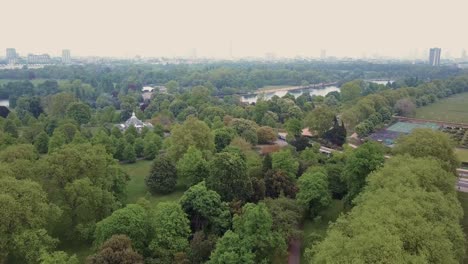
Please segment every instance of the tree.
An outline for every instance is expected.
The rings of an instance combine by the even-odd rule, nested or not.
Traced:
[[[257,133],[258,143],[261,144],[270,144],[274,142],[277,138],[276,134],[272,128],[267,126],[263,126],[257,129]]]
[[[297,119],[287,119],[289,120],[285,123],[285,127],[288,133],[289,134],[293,135],[295,137],[300,136],[303,128],[301,120]]]
[[[49,138],[49,136],[43,130],[36,138],[34,141],[34,145],[36,149],[40,154],[44,154],[48,152]]]
[[[181,183],[182,183],[187,187],[191,186],[198,183],[206,178],[208,174],[207,162],[204,159],[201,151],[192,146],[190,146],[186,153],[183,156],[177,163],[177,174],[179,178]]]
[[[209,259],[211,253],[215,248],[216,242],[218,238],[214,235],[210,234],[211,235],[207,235],[202,231],[198,231],[193,234],[193,238],[190,242],[190,250],[189,254],[191,263],[199,264],[206,263]]]
[[[116,235],[124,235],[129,238],[137,251],[142,253],[148,245],[152,236],[153,229],[149,220],[149,216],[147,210],[141,206],[136,204],[130,204],[123,208],[115,211],[109,216],[101,221],[96,225],[94,245],[98,247],[102,246],[105,241]]]
[[[142,256],[133,250],[132,245],[132,241],[125,235],[114,235],[105,242],[100,248],[98,253],[87,258],[87,263],[90,264],[143,264],[144,262]]]
[[[271,263],[273,260],[285,255],[287,246],[286,247],[285,239],[280,233],[274,230],[272,217],[265,204],[261,202],[258,204],[253,204],[249,203],[243,206],[242,210],[242,214],[234,216],[233,223],[233,229],[250,248],[255,255],[256,263]]]
[[[328,189],[327,175],[323,173],[319,172],[307,172],[301,176],[298,181],[298,185],[299,191],[296,196],[298,203],[302,205],[309,213],[312,216],[317,216],[321,211],[329,206],[331,202],[331,195]]]
[[[334,117],[333,127],[324,134],[324,138],[326,139],[333,144],[341,147],[344,143],[345,143],[346,139],[347,132],[344,126],[344,125],[343,121],[340,126],[336,117]]]
[[[402,137],[398,140],[394,149],[394,154],[408,154],[414,157],[432,157],[437,159],[443,164],[443,168],[454,173],[459,166],[459,162],[453,150],[453,143],[447,134],[429,129],[415,129],[407,136]]]
[[[123,160],[124,160],[130,163],[135,163],[136,159],[136,156],[135,149],[132,144],[127,143],[124,149],[123,156]]]
[[[358,148],[352,152],[348,157],[345,165],[343,177],[347,185],[348,190],[347,199],[346,197],[348,203],[351,203],[354,198],[359,194],[365,185],[366,181],[367,175],[381,166],[384,162],[384,154],[382,146],[378,143],[369,141]]]
[[[19,144],[15,145],[9,146],[7,148],[0,152],[0,161],[4,162],[11,163],[17,160],[21,160],[22,159],[32,161],[37,160],[39,157],[37,152],[33,146],[29,144]]]
[[[151,168],[150,174],[146,177],[145,181],[147,186],[152,193],[169,193],[174,191],[177,181],[177,173],[176,168],[170,159],[165,155],[159,155],[154,161]]]
[[[221,152],[216,154],[210,162],[208,166],[209,170],[209,175],[206,181],[207,186],[220,194],[224,201],[230,201],[236,199],[246,201],[252,193],[252,187],[251,182],[247,174],[247,169],[245,161],[237,154],[225,152]]]
[[[41,255],[41,253],[49,252],[55,248],[59,240],[53,238],[48,235],[46,229],[37,229],[33,230],[29,229],[22,232],[13,236],[14,251],[10,259],[14,262],[21,263],[19,262],[28,263],[39,263]]]
[[[45,110],[48,115],[52,117],[63,117],[66,115],[67,111],[67,107],[77,100],[75,96],[74,95],[70,93],[69,93],[64,92],[53,95],[51,95],[45,98],[44,102],[45,108]]]
[[[414,116],[416,110],[416,106],[413,101],[409,98],[402,98],[396,102],[394,107],[397,114],[401,116],[407,116],[409,117]]]
[[[3,175],[0,178],[0,210],[2,213],[0,220],[0,260],[5,261],[9,254],[15,252],[15,246],[18,253],[22,252],[23,257],[36,258],[36,252],[29,251],[40,248],[52,248],[53,240],[45,232],[41,230],[56,222],[61,212],[58,208],[47,200],[47,196],[38,183],[28,180],[19,180]],[[30,237],[30,242],[27,241]]]
[[[171,131],[171,137],[168,138],[168,144],[169,146],[167,150],[170,158],[174,161],[178,161],[183,155],[188,150],[189,146],[193,146],[200,150],[203,154],[205,158],[214,150],[214,137],[206,123],[197,119],[193,117],[189,117],[182,125],[175,125]]]
[[[252,252],[250,246],[247,241],[242,240],[238,234],[230,230],[229,230],[217,241],[215,250],[212,253],[210,257],[209,264],[234,263],[252,264],[256,263],[255,260],[255,256]]]
[[[144,138],[145,143],[143,153],[144,153],[144,157],[148,160],[152,160],[156,157],[160,150],[162,145],[162,141],[161,137],[157,134],[153,133],[147,133]]]
[[[362,193],[356,200],[356,205],[349,213],[340,216],[336,223],[329,229],[325,239],[308,252],[313,263],[334,262],[395,263],[459,263],[464,255],[464,236],[459,222],[463,214],[453,186],[455,179],[451,174],[445,171],[436,160],[428,158],[413,158],[406,155],[393,157],[382,168],[370,174],[368,178],[368,185]]]
[[[258,127],[258,125],[254,122],[253,121],[240,118],[235,118],[237,119],[233,119],[230,123],[230,126],[235,130],[238,135],[242,137],[246,140],[253,145],[256,145],[258,140],[256,131]]]
[[[69,105],[66,110],[66,115],[70,118],[74,120],[79,124],[85,124],[89,122],[91,118],[91,109],[88,105],[81,102],[74,102]]]
[[[78,264],[80,263],[76,255],[69,256],[66,252],[60,251],[56,251],[49,254],[46,253],[42,254],[41,259],[41,264]]]
[[[348,82],[342,85],[340,90],[341,94],[342,101],[347,102],[347,101],[351,101],[357,99],[361,94],[362,90],[361,86],[363,81],[361,80],[356,80],[354,81]]]
[[[111,212],[117,208],[117,204],[114,197],[110,191],[104,190],[94,185],[89,178],[77,179],[71,183],[66,185],[65,190],[65,203],[62,207],[64,210],[63,218],[70,221],[74,230],[68,230],[73,232],[73,237],[77,239],[85,240],[90,240],[93,236],[95,225],[96,222],[111,214]]]
[[[306,116],[305,121],[304,121],[306,126],[310,129],[315,131],[319,136],[323,136],[326,132],[332,128],[335,115],[333,111],[329,108],[324,106],[316,108]]]
[[[3,129],[4,132],[9,134],[13,137],[16,138],[18,137],[18,130],[16,125],[14,121],[10,119],[7,119],[4,124]]]
[[[272,169],[276,171],[280,170],[286,173],[290,178],[295,179],[297,174],[299,165],[298,161],[294,158],[290,150],[288,149],[284,149],[280,151],[272,154],[271,153],[272,161]]]
[[[187,251],[189,245],[188,238],[191,232],[190,231],[189,221],[186,214],[182,209],[180,205],[174,202],[162,202],[157,204],[154,215],[154,237],[149,247],[152,252],[152,256],[154,257],[163,263],[172,263],[175,254]]]
[[[295,179],[290,177],[287,173],[281,170],[270,170],[265,173],[264,181],[265,183],[265,196],[273,198],[277,198],[281,195],[288,197],[294,198],[297,191],[297,187],[295,183]]]
[[[136,138],[134,144],[134,148],[136,156],[136,157],[140,158],[144,156],[144,149],[145,143],[143,139],[141,138]]]
[[[232,140],[235,136],[235,132],[232,128],[224,127],[226,128],[216,129],[214,132],[214,138],[216,150],[218,152],[222,151],[224,148],[230,144]]]
[[[192,230],[198,231],[196,230],[212,231],[216,233],[221,233],[229,227],[230,213],[227,204],[221,201],[221,196],[214,191],[207,189],[204,181],[191,187],[185,192],[180,201],[182,208],[187,214],[191,221]]]
[[[289,242],[296,238],[300,238],[302,231],[300,228],[300,224],[302,220],[303,216],[303,208],[298,204],[296,200],[284,197],[280,197],[276,199],[267,198],[264,201],[268,209],[271,214],[273,222],[273,230],[279,232],[283,238],[286,238]]]

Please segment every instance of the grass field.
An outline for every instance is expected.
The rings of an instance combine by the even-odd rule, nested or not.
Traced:
[[[178,186],[175,192],[165,195],[151,195],[147,189],[145,183],[145,177],[149,174],[152,162],[144,160],[142,161],[138,161],[133,164],[126,164],[121,167],[130,175],[130,180],[127,185],[128,203],[135,203],[138,199],[143,198],[147,199],[154,205],[160,202],[171,201],[177,201],[182,196],[184,191],[182,187]]]
[[[304,235],[301,247],[301,263],[307,263],[304,257],[305,249],[311,246],[314,241],[314,237],[320,237],[324,238],[330,222],[334,222],[338,217],[344,210],[344,204],[342,200],[333,200],[331,206],[325,211],[321,214],[321,218],[317,221],[312,220],[308,219],[304,222],[303,231],[303,235]]]
[[[455,153],[460,161],[464,162],[468,162],[468,149],[456,148],[455,151]]]
[[[461,93],[441,100],[437,102],[424,107],[418,108],[416,110],[416,118],[446,121],[464,123],[468,123],[468,104],[465,102],[468,102],[468,93]]]
[[[459,191],[458,196],[459,200],[462,206],[464,213],[464,217],[461,224],[465,233],[465,237],[466,235],[468,238],[468,193],[460,192]],[[468,254],[465,253],[465,258],[463,263],[468,264]],[[466,252],[468,253],[468,244],[464,246],[466,247]]]

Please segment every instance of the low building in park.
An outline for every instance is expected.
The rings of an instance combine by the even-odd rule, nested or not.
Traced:
[[[121,124],[117,125],[118,126],[120,130],[124,131],[130,127],[133,126],[138,130],[136,131],[140,132],[143,128],[144,127],[153,128],[153,126],[152,124],[148,122],[144,122],[140,120],[136,117],[135,113],[133,112],[131,117],[128,120]]]

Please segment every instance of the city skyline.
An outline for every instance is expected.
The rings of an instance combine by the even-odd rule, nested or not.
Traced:
[[[294,1],[290,3],[275,1],[249,1],[243,0],[234,2],[209,0],[193,1],[155,1],[143,0],[133,3],[126,1],[96,1],[86,0],[65,3],[57,0],[32,1],[20,0],[3,3],[7,10],[23,10],[25,21],[15,22],[15,26],[9,26],[12,21],[18,21],[15,12],[6,12],[0,18],[0,33],[5,37],[0,44],[1,51],[13,46],[21,56],[46,53],[59,57],[63,48],[72,50],[75,56],[133,57],[139,55],[145,57],[188,57],[192,54],[202,57],[224,58],[263,57],[267,54],[273,54],[277,57],[320,57],[322,49],[330,57],[347,57],[358,58],[377,55],[384,57],[405,58],[426,58],[425,53],[431,47],[440,47],[457,59],[468,45],[468,37],[463,32],[463,13],[468,7],[468,3],[456,0],[449,0],[438,6],[438,1],[425,1],[419,0],[408,2],[402,0],[379,2],[368,0],[346,1]],[[415,21],[415,16],[421,12],[440,14],[441,19],[434,20],[432,16],[421,16]]]

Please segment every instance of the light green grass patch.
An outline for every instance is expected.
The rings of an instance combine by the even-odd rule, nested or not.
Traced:
[[[458,148],[456,148],[455,151],[455,153],[459,160],[463,162],[468,162],[468,149]]]
[[[462,94],[457,94],[444,99],[440,100],[435,103],[416,109],[416,113],[415,117],[417,118],[434,120],[463,123],[468,123],[468,93],[460,93]]]

